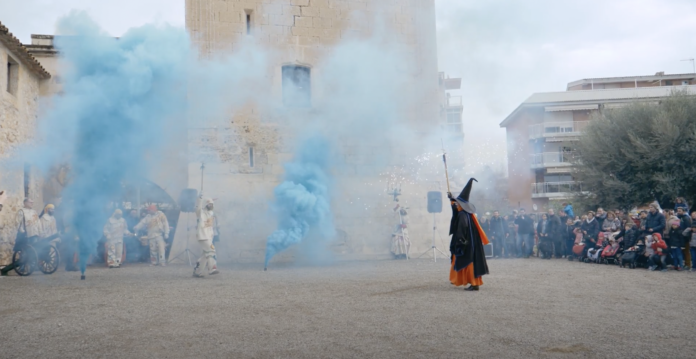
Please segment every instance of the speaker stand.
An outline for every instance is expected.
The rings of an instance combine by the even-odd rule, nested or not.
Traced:
[[[450,257],[446,255],[446,254],[436,247],[435,240],[436,230],[437,230],[435,217],[435,213],[433,213],[433,228],[432,237],[431,248],[426,251],[417,258],[419,258],[424,257],[422,256],[429,254],[432,250],[432,254],[434,262],[436,263],[438,254],[439,252],[445,259]]]
[[[188,259],[189,266],[193,266],[193,262],[195,262],[195,256],[191,252],[189,248],[190,232],[190,227],[191,213],[186,213],[187,217],[187,225],[186,246],[184,250],[180,253],[174,257],[169,259],[167,262],[170,263],[173,261],[178,259],[184,261],[184,259]],[[192,262],[192,258],[194,259]]]

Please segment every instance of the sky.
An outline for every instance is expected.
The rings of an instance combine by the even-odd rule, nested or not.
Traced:
[[[567,83],[581,78],[648,75],[661,71],[668,73],[689,73],[694,71],[691,62],[679,60],[696,58],[696,1],[690,0],[485,0],[436,0],[439,68],[449,76],[462,78],[462,89],[453,95],[463,95],[465,133],[467,145],[476,149],[475,156],[483,163],[503,165],[505,154],[505,132],[498,124],[533,92],[564,91]],[[152,22],[184,26],[184,0],[0,0],[0,20],[23,42],[29,42],[31,33],[52,34],[57,19],[72,9],[84,9],[113,36],[120,36],[129,28]]]

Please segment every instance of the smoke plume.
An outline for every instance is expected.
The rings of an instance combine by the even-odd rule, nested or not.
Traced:
[[[266,246],[265,265],[278,253],[300,242],[309,234],[315,234],[318,241],[328,241],[332,239],[335,232],[330,204],[330,196],[331,180],[328,172],[330,161],[331,146],[322,136],[315,136],[304,141],[298,149],[295,159],[284,166],[285,170],[284,181],[274,189],[275,200],[272,206],[278,217],[278,228],[268,237]]]

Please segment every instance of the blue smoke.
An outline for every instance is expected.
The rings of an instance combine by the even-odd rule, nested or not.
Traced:
[[[331,180],[328,172],[331,160],[331,146],[323,137],[310,137],[300,145],[293,162],[285,164],[285,170],[284,181],[274,189],[275,200],[272,206],[278,217],[278,228],[268,237],[266,246],[265,265],[277,254],[301,242],[310,235],[315,236],[320,241],[327,241],[333,239],[335,232],[330,204],[330,196]]]
[[[72,201],[74,227],[80,239],[80,268],[84,275],[87,258],[95,252],[96,244],[102,235],[102,227],[109,214],[105,210],[108,203],[120,197],[123,181],[128,177],[146,177],[148,168],[156,158],[151,158],[154,151],[171,135],[167,131],[185,118],[187,93],[186,86],[187,68],[191,58],[190,42],[185,30],[166,26],[148,26],[132,29],[119,39],[107,35],[84,13],[74,12],[58,21],[58,31],[65,36],[56,37],[55,43],[68,70],[64,77],[62,94],[52,99],[52,106],[43,118],[43,136],[54,151],[47,158],[50,162],[68,159],[72,166],[72,180],[62,196]]]

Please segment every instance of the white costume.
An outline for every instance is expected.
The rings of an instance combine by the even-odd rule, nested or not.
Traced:
[[[154,214],[149,214],[138,223],[134,228],[134,232],[137,232],[145,226],[147,226],[147,236],[150,246],[150,251],[151,265],[157,265],[158,263],[163,266],[166,266],[165,253],[165,243],[164,238],[169,238],[169,225],[166,217],[163,212],[158,211]]]
[[[17,226],[19,233],[26,233],[28,238],[41,235],[41,223],[37,213],[34,209],[23,208],[18,211],[16,219]]]
[[[130,234],[125,219],[121,217],[116,218],[117,213],[122,215],[121,210],[117,209],[114,213],[108,220],[104,227],[103,231],[104,235],[107,239],[107,264],[110,268],[114,267],[118,267],[121,265],[121,261],[123,254],[123,238],[125,234]]]
[[[218,273],[216,265],[215,253],[215,249],[212,243],[213,238],[215,234],[215,216],[213,210],[206,209],[208,205],[213,203],[212,199],[206,199],[204,206],[200,205],[202,201],[200,197],[196,204],[196,212],[198,220],[197,235],[198,242],[201,248],[201,256],[198,260],[194,272],[194,276],[202,276],[201,271],[206,267],[208,268],[209,274],[216,274]]]

